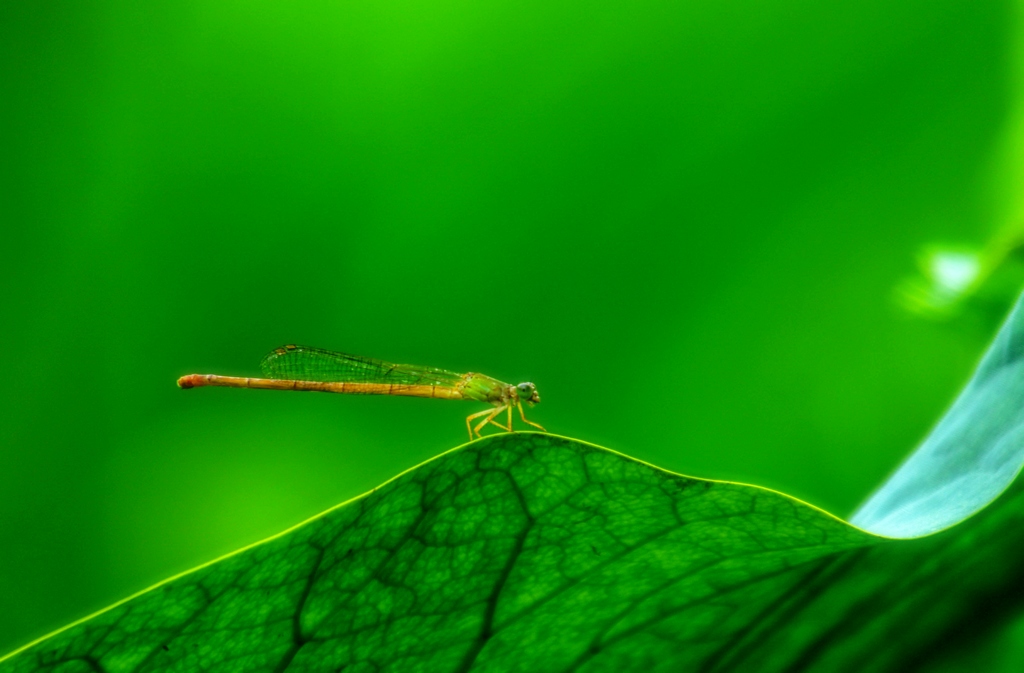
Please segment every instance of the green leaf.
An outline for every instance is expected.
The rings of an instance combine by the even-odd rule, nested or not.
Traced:
[[[1024,540],[1022,486],[1013,479],[1022,462],[1024,311],[1018,306],[964,393],[921,448],[867,504],[854,519],[874,534],[785,495],[757,487],[681,476],[584,442],[537,433],[498,435],[452,450],[355,499],[262,543],[167,581],[0,660],[2,673],[38,671],[422,671],[820,670],[825,671],[906,670],[1010,616],[1024,596],[1019,567]]]

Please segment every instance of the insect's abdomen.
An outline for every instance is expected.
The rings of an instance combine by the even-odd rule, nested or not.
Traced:
[[[327,392],[345,394],[412,396],[445,399],[464,399],[464,395],[458,389],[442,386],[345,382],[329,382],[238,377],[193,374],[181,377],[178,382],[179,387],[184,388],[203,387],[207,386],[283,390]]]

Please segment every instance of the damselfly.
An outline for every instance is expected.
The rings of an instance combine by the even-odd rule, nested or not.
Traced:
[[[522,406],[524,402],[531,406],[541,401],[535,385],[529,382],[511,385],[482,374],[472,372],[461,374],[441,369],[399,364],[303,346],[285,345],[270,352],[261,362],[261,368],[266,378],[256,378],[193,374],[178,378],[178,386],[184,389],[207,386],[380,395],[396,395],[448,399],[464,399],[490,403],[494,407],[469,415],[466,420],[470,440],[480,436],[481,429],[489,423],[508,432],[512,432],[512,409],[517,408],[523,422],[544,431],[542,426],[526,419]],[[507,424],[501,424],[496,419],[503,411],[507,412]],[[473,421],[481,418],[474,427]]]

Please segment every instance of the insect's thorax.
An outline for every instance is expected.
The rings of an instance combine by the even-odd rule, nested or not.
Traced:
[[[498,403],[507,401],[509,397],[509,385],[482,374],[471,372],[462,376],[457,386],[465,399]]]

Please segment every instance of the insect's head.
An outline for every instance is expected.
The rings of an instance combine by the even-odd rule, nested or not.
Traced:
[[[525,402],[531,406],[540,402],[540,397],[534,384],[530,382],[525,382],[517,385],[516,390],[519,400]]]

